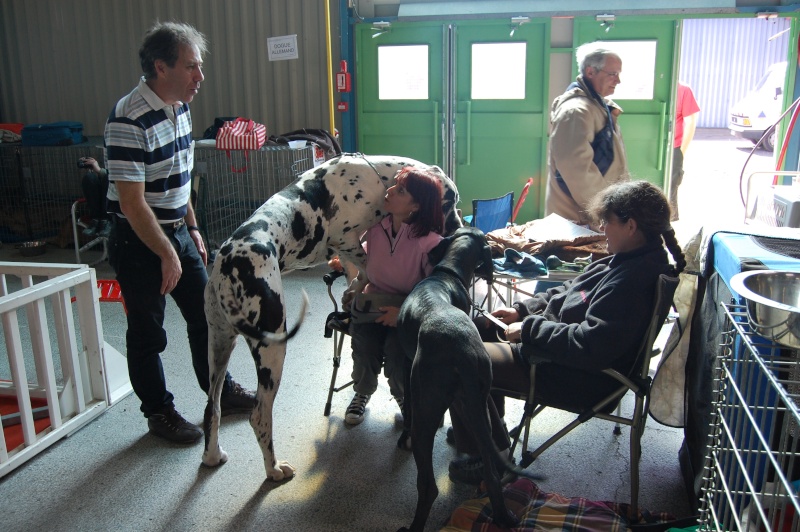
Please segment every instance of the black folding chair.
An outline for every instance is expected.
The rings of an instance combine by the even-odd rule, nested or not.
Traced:
[[[510,453],[512,457],[521,436],[522,440],[522,456],[520,465],[525,468],[547,449],[578,426],[591,419],[596,418],[615,422],[614,433],[621,434],[619,424],[630,425],[630,482],[632,515],[638,515],[639,467],[641,452],[641,441],[649,410],[650,388],[653,379],[649,376],[650,362],[654,352],[653,345],[668,315],[678,283],[678,278],[662,274],[657,283],[653,313],[646,332],[639,345],[631,368],[627,375],[610,368],[597,372],[611,377],[619,382],[619,386],[612,392],[597,402],[582,409],[567,409],[578,416],[533,451],[528,450],[531,421],[547,407],[565,410],[563,406],[549,405],[545,398],[535,396],[536,364],[532,364],[529,378],[530,386],[525,390],[513,390],[493,388],[493,392],[498,392],[505,396],[526,401],[523,416],[518,426],[511,430],[513,441]],[[618,405],[629,390],[634,393],[635,403],[630,416],[623,416]]]

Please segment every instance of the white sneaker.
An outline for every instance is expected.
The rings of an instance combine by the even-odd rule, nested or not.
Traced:
[[[356,393],[346,411],[345,422],[350,425],[358,425],[364,420],[365,414],[366,406],[370,399],[371,395]]]

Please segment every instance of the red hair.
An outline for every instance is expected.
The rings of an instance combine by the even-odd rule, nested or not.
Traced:
[[[396,183],[406,189],[420,208],[408,217],[407,223],[411,226],[411,234],[416,237],[424,236],[432,231],[441,234],[444,227],[444,217],[442,209],[442,201],[443,187],[439,178],[429,170],[410,166],[406,166],[399,171],[396,177]]]

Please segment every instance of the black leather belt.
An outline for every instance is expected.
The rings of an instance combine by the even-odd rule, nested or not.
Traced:
[[[159,223],[159,226],[166,231],[174,231],[185,225],[185,221],[182,219],[177,221],[164,223]],[[129,226],[130,228],[130,224],[127,219],[116,216],[116,222],[122,225]]]

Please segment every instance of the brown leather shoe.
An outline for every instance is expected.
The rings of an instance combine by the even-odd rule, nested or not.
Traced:
[[[255,407],[257,403],[254,392],[249,391],[236,382],[232,381],[230,389],[223,389],[220,402],[221,415],[224,416],[234,414],[250,413]]]
[[[187,421],[175,410],[174,405],[168,405],[163,408],[158,413],[150,415],[147,419],[150,433],[172,442],[178,443],[189,444],[197,442],[203,435],[202,430],[197,426]]]

